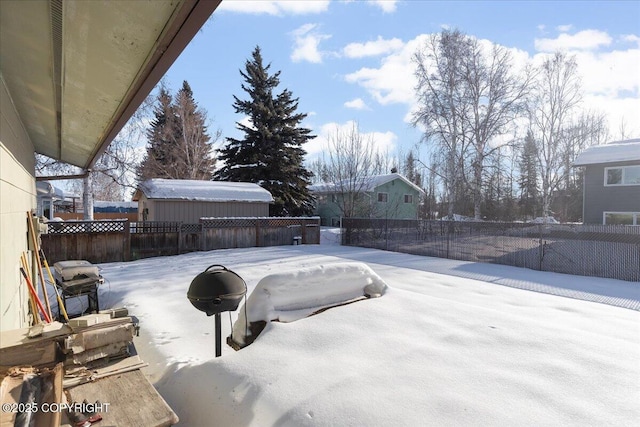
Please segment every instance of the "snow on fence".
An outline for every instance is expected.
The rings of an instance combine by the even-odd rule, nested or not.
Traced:
[[[503,223],[458,221],[398,220],[345,218],[342,222],[342,244],[421,255],[470,261],[502,264],[539,270],[587,276],[603,277],[631,281],[640,281],[640,227],[601,225]]]
[[[202,218],[198,224],[187,224],[179,222],[130,222],[126,220],[96,221],[52,222],[47,224],[48,232],[42,235],[42,247],[50,264],[61,260],[82,259],[95,263],[124,261],[149,257],[171,255],[202,250],[298,244],[318,244],[320,240],[320,219],[316,217],[305,217],[301,218]]]

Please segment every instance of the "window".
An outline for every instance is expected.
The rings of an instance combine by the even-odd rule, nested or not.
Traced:
[[[388,193],[377,193],[377,196],[378,202],[385,203],[387,203],[388,199]]]
[[[603,217],[605,225],[640,225],[640,212],[604,212]]]
[[[413,203],[413,195],[409,194],[405,194],[404,197],[404,203],[411,204]]]
[[[624,167],[615,167],[605,168],[605,186],[628,185],[640,185],[640,166],[626,166]]]

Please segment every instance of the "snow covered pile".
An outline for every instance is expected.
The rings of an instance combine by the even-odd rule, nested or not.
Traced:
[[[337,263],[297,269],[292,271],[268,275],[259,282],[244,305],[240,309],[238,319],[234,324],[232,337],[235,342],[241,345],[246,344],[247,335],[250,334],[247,323],[277,320],[284,322],[291,322],[308,316],[322,308],[332,306],[372,295],[383,295],[387,288],[386,283],[364,263]]]

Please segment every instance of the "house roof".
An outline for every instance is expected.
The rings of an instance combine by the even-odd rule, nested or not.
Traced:
[[[226,202],[257,202],[268,203],[273,202],[273,198],[270,192],[256,184],[252,183],[213,181],[191,180],[157,179],[152,179],[144,181],[140,184],[134,195],[133,200],[138,201],[143,193],[148,199],[186,200],[195,201]]]
[[[577,156],[573,166],[582,166],[594,164],[601,164],[622,162],[631,161],[640,161],[640,138],[621,141],[616,141],[603,145],[592,146],[586,149]]]
[[[33,0],[29,1],[0,1],[0,75],[36,152],[85,169],[90,169],[98,158],[219,4],[220,0],[97,1],[59,0]]]
[[[399,179],[417,191],[421,194],[424,194],[424,191],[401,174],[395,173],[370,176],[361,178],[357,184],[349,183],[349,180],[344,180],[337,183],[321,183],[312,185],[309,187],[310,191],[318,193],[330,193],[338,191],[337,189],[342,188],[356,187],[360,189],[360,191],[371,192],[375,190],[378,187],[394,180]]]

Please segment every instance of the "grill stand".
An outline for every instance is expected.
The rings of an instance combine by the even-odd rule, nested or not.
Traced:
[[[220,357],[221,355],[221,313],[216,313],[215,316],[215,351],[216,357]]]
[[[69,315],[70,318],[77,317],[85,313],[99,313],[98,281],[91,284],[76,288],[63,286],[60,282],[56,281],[56,285],[61,290],[61,294],[65,310],[69,313],[67,306],[67,300],[73,298],[87,296],[87,310],[83,313]],[[58,303],[58,319],[63,319],[60,306]]]

